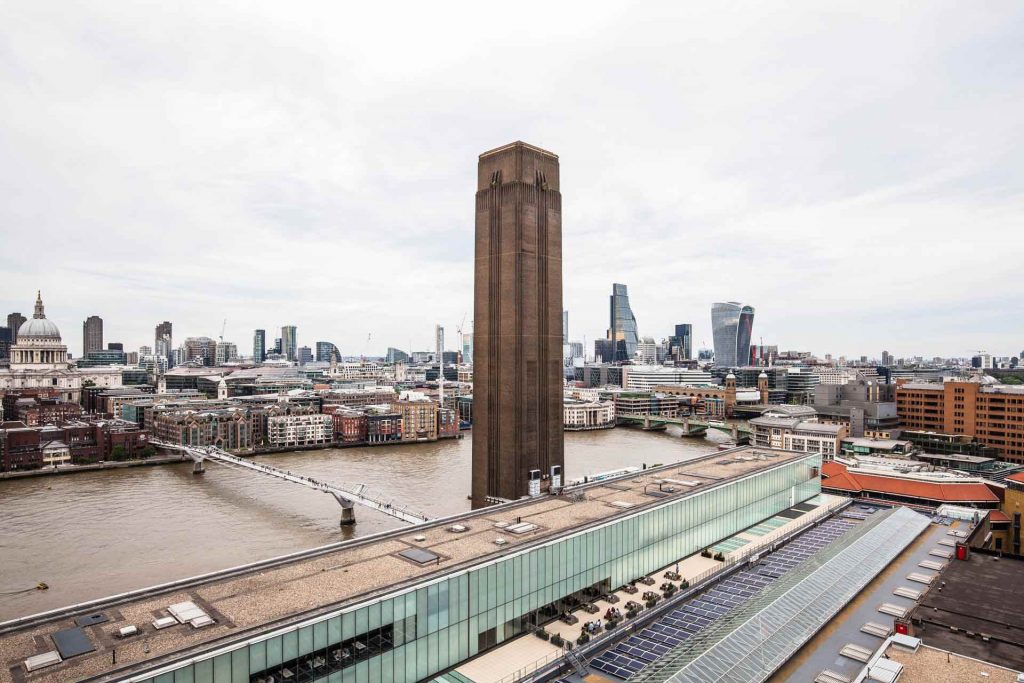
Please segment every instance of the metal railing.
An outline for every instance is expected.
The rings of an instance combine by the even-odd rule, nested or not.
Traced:
[[[229,464],[305,486],[312,489],[333,494],[337,498],[357,503],[409,523],[415,524],[430,521],[428,516],[396,502],[369,495],[364,485],[349,486],[328,482],[297,474],[245,458],[233,455],[215,447],[191,447],[152,441],[160,447],[184,452],[197,462],[205,460]]]

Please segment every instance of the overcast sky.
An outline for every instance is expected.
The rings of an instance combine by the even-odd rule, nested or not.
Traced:
[[[0,33],[0,311],[30,314],[37,287],[73,354],[81,352],[81,320],[94,313],[105,320],[105,341],[152,345],[155,323],[173,320],[175,339],[221,333],[251,354],[252,329],[297,325],[299,345],[332,339],[345,354],[383,353],[387,346],[428,348],[436,322],[446,325],[451,349],[462,317],[471,320],[475,171],[478,153],[517,139],[550,149],[562,159],[564,294],[572,338],[591,341],[606,331],[611,283],[626,282],[642,336],[663,338],[676,322],[693,322],[697,344],[710,341],[710,304],[735,299],[757,307],[753,337],[784,347],[851,355],[968,355],[977,348],[1008,356],[1024,350],[1024,6],[1017,2],[838,3],[668,3],[661,5],[420,3],[64,2],[5,2]]]

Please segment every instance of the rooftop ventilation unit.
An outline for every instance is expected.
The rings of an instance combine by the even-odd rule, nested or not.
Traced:
[[[499,546],[502,546],[507,544],[509,542],[505,539],[499,537],[494,540],[494,543]]]
[[[527,522],[521,522],[507,526],[506,531],[516,534],[523,534],[538,529],[538,525]]]
[[[413,537],[413,540],[418,542],[422,542],[426,540],[426,537],[423,535],[417,535]]]
[[[156,618],[152,623],[153,628],[157,630],[161,630],[178,624],[177,618],[169,617]]]
[[[46,667],[61,663],[62,660],[57,651],[51,651],[30,657],[25,660],[24,664],[26,671],[30,673]]]
[[[609,505],[623,509],[628,509],[634,507],[633,503],[622,501],[612,501]]]
[[[458,524],[448,527],[448,531],[455,533],[462,533],[468,530],[468,527]]]
[[[139,632],[138,628],[134,625],[131,625],[120,628],[117,635],[121,638],[125,638],[133,636],[138,634]]]
[[[173,604],[168,607],[168,612],[181,623],[190,622],[206,615],[206,612],[190,601]]]

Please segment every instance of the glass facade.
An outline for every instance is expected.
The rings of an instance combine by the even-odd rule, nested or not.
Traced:
[[[820,456],[815,454],[625,516],[355,605],[161,669],[125,679],[137,683],[266,683],[270,681],[409,683],[435,675],[525,630],[527,624],[546,621],[557,614],[561,599],[591,587],[618,587],[637,577],[655,571],[819,493]]]
[[[636,354],[638,341],[639,342],[636,319],[630,308],[626,284],[613,284],[613,293],[610,298],[610,322],[609,339],[615,342],[615,361],[622,361],[631,360]],[[607,362],[614,359],[606,359]]]
[[[747,365],[750,360],[750,344],[754,314],[753,307],[735,302],[713,303],[711,314],[716,365],[720,367],[733,368]]]

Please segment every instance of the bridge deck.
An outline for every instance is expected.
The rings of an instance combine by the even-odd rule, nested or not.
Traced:
[[[151,444],[158,447],[185,453],[198,463],[208,460],[246,469],[331,494],[341,502],[343,500],[347,503],[357,503],[409,523],[417,524],[430,520],[425,514],[412,510],[393,500],[386,500],[380,496],[371,496],[363,485],[350,486],[318,480],[278,468],[247,458],[236,456],[214,447],[195,447],[183,446],[151,440]]]
[[[202,577],[172,589],[156,587],[135,595],[109,599],[98,604],[68,608],[34,618],[0,624],[0,683],[82,680],[111,681],[158,661],[166,663],[362,600],[420,582],[430,575],[447,573],[572,532],[701,491],[712,485],[808,456],[804,453],[774,451],[767,460],[748,457],[753,449],[743,447],[579,487],[587,499],[574,503],[569,496],[548,496],[505,504],[310,551],[297,558],[255,564],[222,576]],[[97,650],[26,676],[21,664],[27,658],[53,648],[49,638],[55,631],[73,626],[73,616],[103,612],[111,621],[87,628]],[[148,624],[171,604],[192,600],[215,619],[216,624],[200,629],[171,628],[155,632]],[[659,499],[645,495],[644,488],[664,477],[686,479],[700,484]],[[398,556],[399,551],[425,547],[442,556],[439,564],[422,566]],[[493,524],[518,519],[538,525],[537,530],[520,536],[498,531]],[[130,623],[145,629],[145,637],[118,641],[112,634]],[[456,520],[469,530],[456,534],[447,529]],[[115,646],[119,674],[108,674]],[[508,543],[500,548],[492,542],[499,533]],[[611,503],[632,503],[635,507],[627,510]]]
[[[318,480],[248,459],[232,455],[216,448],[186,449],[186,450],[200,452],[205,459],[226,463],[297,484],[316,490],[328,493],[362,505],[413,524],[424,522],[429,519],[426,515],[411,510],[399,503],[370,495],[363,486],[346,486]]]

